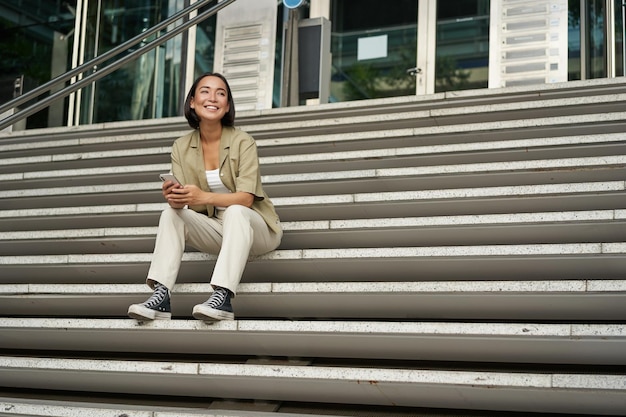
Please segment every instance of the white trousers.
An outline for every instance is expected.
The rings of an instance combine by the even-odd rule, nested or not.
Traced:
[[[233,205],[222,211],[216,211],[216,217],[210,217],[192,210],[167,208],[161,214],[153,255],[146,283],[152,287],[155,280],[171,290],[176,282],[186,243],[203,252],[219,255],[210,280],[210,285],[226,288],[235,294],[249,256],[267,253],[277,248],[282,238],[282,233],[276,233],[271,230],[260,215],[250,208],[240,205]]]

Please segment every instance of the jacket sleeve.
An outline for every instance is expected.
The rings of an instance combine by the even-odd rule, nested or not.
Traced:
[[[229,155],[229,162],[231,173],[233,177],[235,191],[240,192],[246,192],[254,195],[256,200],[264,200],[264,194],[261,182],[260,170],[256,143],[251,137],[247,136],[246,138],[238,142],[236,149],[231,148]]]
[[[180,151],[180,145],[179,141],[175,141],[172,147],[171,156],[171,171],[178,180],[184,185],[189,183],[190,179],[185,176],[184,170],[182,166],[182,161],[181,159],[183,156]]]

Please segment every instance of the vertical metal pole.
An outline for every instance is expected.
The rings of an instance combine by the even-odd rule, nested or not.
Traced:
[[[622,1],[622,13],[621,17],[622,21],[622,75],[626,77],[626,2]]]
[[[616,53],[615,48],[616,44],[615,42],[616,38],[615,33],[615,15],[614,0],[605,0],[605,29],[606,73],[606,78],[614,78],[616,74]]]
[[[179,95],[179,114],[183,114],[184,103],[188,91],[191,87],[196,77],[195,74],[195,60],[197,29],[197,25],[192,25],[187,31],[183,32],[182,53],[183,58],[181,61],[181,75],[180,73],[181,85]],[[199,11],[195,10],[182,20],[185,22],[196,17]],[[193,0],[184,2],[184,8],[198,0]]]
[[[299,106],[299,32],[300,13],[299,9],[293,9],[289,12],[293,14],[293,19],[292,46],[291,61],[289,105],[292,106]]]
[[[281,107],[296,106],[299,104],[299,89],[298,66],[298,37],[299,9],[288,9],[288,17],[286,25],[284,44],[283,63],[284,61],[283,71],[281,93]]]
[[[588,51],[589,43],[587,29],[587,15],[586,0],[580,0],[580,14],[579,18],[580,22],[580,62],[581,80],[586,80],[588,75]]]
[[[77,2],[75,18],[75,23],[73,32],[74,36],[72,55],[71,62],[71,67],[74,68],[78,67],[79,55],[82,49],[81,46],[83,39],[84,32],[82,32],[83,12],[83,3],[85,8],[87,6],[83,0],[78,0]],[[76,121],[75,107],[77,104],[77,96],[81,90],[77,91],[79,92],[69,94],[68,106],[67,126],[73,126]],[[76,83],[76,77],[71,77],[70,84]]]
[[[281,94],[281,107],[288,107],[289,87],[289,77],[291,66],[291,45],[292,41],[291,16],[291,10],[286,10],[288,18],[284,21],[283,44],[283,66],[282,71]]]
[[[95,32],[94,47],[94,58],[98,56],[99,52],[99,38],[101,30],[102,1],[103,0],[98,0],[98,4],[97,8]],[[95,107],[96,83],[92,83],[89,89],[90,93],[87,112],[88,111],[86,124],[93,124]],[[98,69],[97,65],[93,68],[93,72],[96,72]]]

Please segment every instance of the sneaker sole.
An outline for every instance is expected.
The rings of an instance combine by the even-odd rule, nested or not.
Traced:
[[[158,320],[171,320],[171,312],[159,312],[148,308],[140,304],[134,304],[129,307],[127,315],[139,321]]]
[[[196,319],[206,321],[231,320],[234,320],[234,313],[215,309],[202,305],[196,305],[193,309],[192,315]]]

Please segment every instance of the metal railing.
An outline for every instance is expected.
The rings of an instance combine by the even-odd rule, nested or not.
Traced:
[[[158,37],[133,51],[102,68],[98,68],[95,72],[69,84],[62,89],[5,118],[0,121],[0,131],[25,118],[47,107],[53,102],[63,98],[88,85],[97,81],[121,67],[128,62],[133,60],[159,46],[193,26],[212,16],[236,0],[223,0],[207,10],[188,20],[168,31],[167,27],[182,19],[187,18],[194,11],[214,1],[215,0],[199,0],[151,28],[145,31],[105,53],[75,68],[24,94],[15,98],[0,106],[0,115],[40,96],[61,84],[69,81],[88,71],[95,70],[98,65],[139,44],[151,36],[165,30]]]

